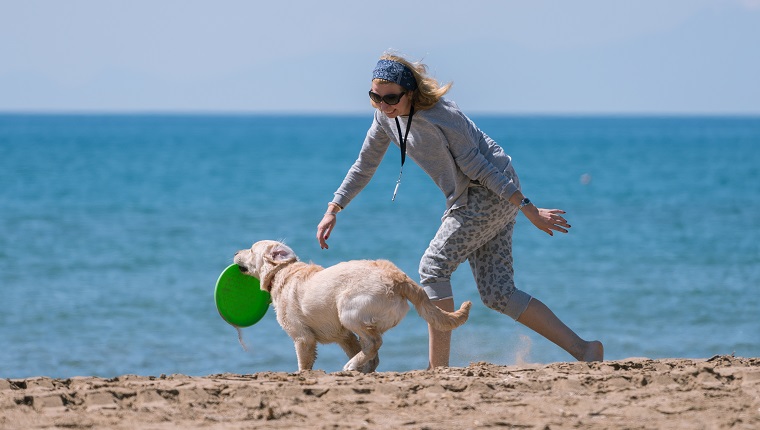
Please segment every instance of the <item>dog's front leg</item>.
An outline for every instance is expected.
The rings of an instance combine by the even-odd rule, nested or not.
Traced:
[[[308,370],[312,370],[316,359],[316,355],[317,343],[315,339],[309,338],[299,338],[295,340],[295,347],[297,356],[299,371]]]

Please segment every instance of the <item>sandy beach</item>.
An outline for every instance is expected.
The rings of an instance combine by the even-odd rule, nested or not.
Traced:
[[[367,375],[351,372],[326,373],[319,370],[299,373],[265,372],[247,375],[223,374],[196,377],[180,375],[137,376],[127,375],[109,379],[95,377],[0,379],[0,429],[95,428],[130,429],[219,429],[264,428],[300,429],[367,428],[442,429],[497,428],[555,429],[560,428],[606,429],[611,428],[642,429],[665,428],[760,429],[760,358],[718,356],[707,359],[656,359],[636,358],[598,363],[556,363],[545,365],[503,366],[480,362],[465,367],[403,372],[380,372]]]

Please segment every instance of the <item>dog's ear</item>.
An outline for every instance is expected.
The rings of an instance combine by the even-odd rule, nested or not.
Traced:
[[[293,262],[297,260],[297,257],[293,251],[288,247],[282,244],[277,244],[272,247],[263,257],[270,263],[274,265],[285,263]]]
[[[263,258],[269,267],[261,268],[261,289],[271,293],[271,284],[275,274],[279,270],[278,267],[285,264],[297,261],[298,259],[294,252],[288,247],[283,244],[275,244],[264,252]]]

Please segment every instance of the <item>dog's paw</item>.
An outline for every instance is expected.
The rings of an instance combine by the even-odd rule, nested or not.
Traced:
[[[343,370],[344,371],[356,371],[359,369],[358,368],[355,361],[357,361],[354,359],[352,359],[344,365]]]
[[[350,360],[344,365],[343,370],[346,371],[358,371],[362,373],[371,373],[375,371],[379,364],[379,355],[375,355],[372,359],[361,365],[357,355]]]

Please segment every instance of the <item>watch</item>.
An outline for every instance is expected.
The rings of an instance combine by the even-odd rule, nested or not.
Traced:
[[[519,210],[521,210],[526,206],[532,203],[531,202],[527,197],[525,198],[523,198],[519,205]]]

